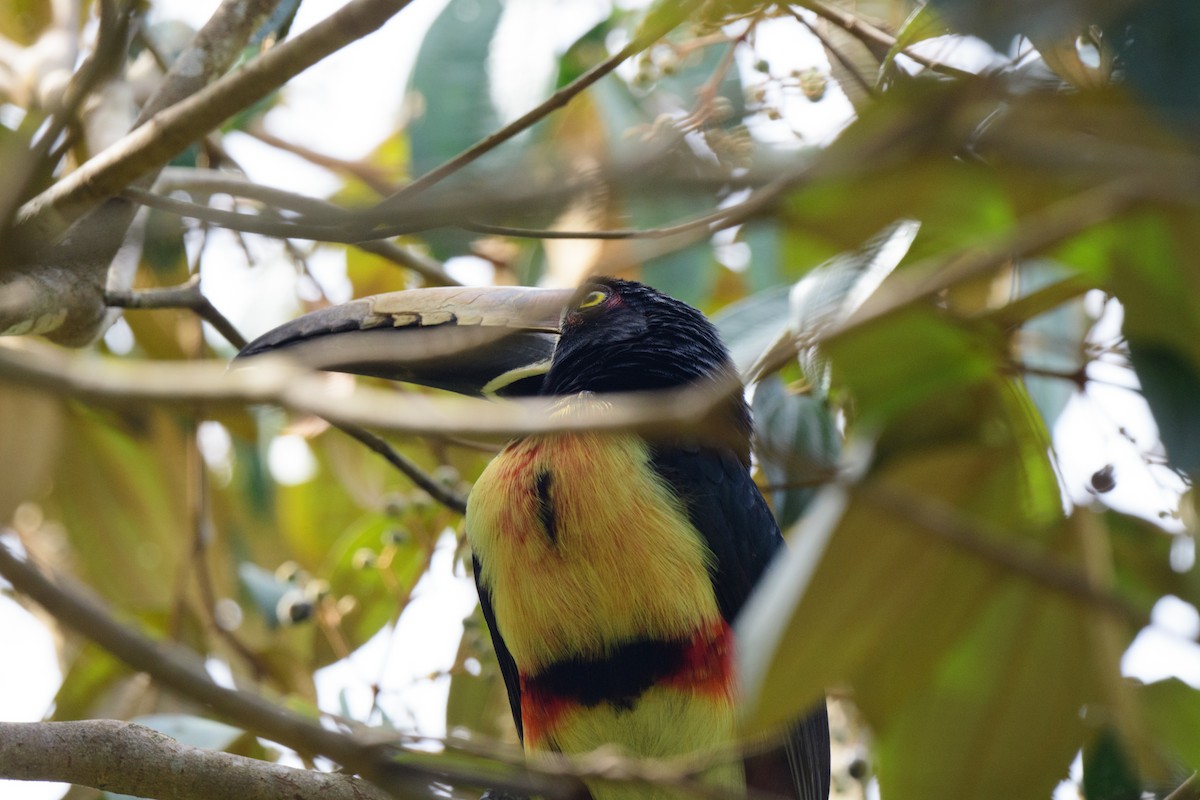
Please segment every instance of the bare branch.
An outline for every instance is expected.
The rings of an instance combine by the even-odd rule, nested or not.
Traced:
[[[154,194],[135,192],[130,198],[152,205],[157,204],[164,193],[179,190],[207,195],[218,193],[258,200],[273,207],[330,218],[353,213],[324,200],[255,183],[240,175],[213,170],[165,168],[156,183]],[[352,243],[357,247],[417,273],[424,279],[426,286],[458,285],[437,260],[391,242],[380,240]],[[163,199],[172,203],[169,210],[216,224],[222,224],[216,216],[208,213],[229,214],[206,206],[188,204],[168,198]],[[226,222],[257,224],[272,222],[259,217],[239,214],[220,218]],[[274,235],[286,229],[276,228],[248,231],[243,227],[224,225],[238,230]],[[276,225],[292,225],[281,220],[273,220]]]
[[[100,195],[77,201],[65,217],[51,205],[31,217],[22,213],[38,205],[38,197],[20,208],[5,239],[6,246],[0,260],[15,268],[0,274],[0,294],[6,297],[0,305],[0,335],[29,330],[44,333],[59,342],[79,347],[93,341],[107,315],[103,299],[111,262],[121,246],[137,208],[126,202],[97,203],[114,192],[102,190]],[[187,97],[230,66],[247,39],[277,4],[271,0],[225,0],[173,66],[143,112],[149,113],[178,97]],[[128,154],[127,173],[121,184],[128,184],[161,166],[173,153],[154,164],[142,161],[142,154],[135,150]],[[88,189],[88,168],[86,164],[38,196],[42,197],[72,183]],[[154,126],[145,124],[131,135],[145,136],[153,133]],[[59,236],[88,211],[87,219],[74,226],[64,239]]]
[[[894,36],[866,22],[854,14],[826,4],[820,0],[796,0],[795,4],[807,9],[846,31],[860,40],[870,48],[890,49],[896,46],[897,41]],[[903,48],[902,53],[909,58],[925,67],[943,74],[958,78],[973,77],[973,73],[918,54]]]
[[[336,427],[383,457],[398,470],[436,501],[452,511],[461,515],[466,513],[466,499],[426,474],[417,464],[393,448],[380,437],[364,429],[349,424],[335,424]]]
[[[234,230],[270,236],[355,244],[363,248],[366,241],[452,226],[483,233],[544,238],[667,238],[683,233],[705,230],[709,233],[742,220],[764,211],[783,188],[792,186],[810,167],[787,170],[785,180],[778,179],[779,170],[756,170],[734,178],[717,170],[710,175],[656,174],[651,182],[646,176],[645,162],[611,167],[605,179],[627,189],[658,193],[707,191],[714,192],[740,186],[758,186],[763,190],[736,204],[655,229],[588,232],[546,231],[462,221],[480,213],[495,213],[496,209],[533,211],[558,209],[586,188],[577,181],[558,181],[543,185],[500,179],[486,189],[454,190],[407,204],[403,209],[392,209],[395,220],[368,230],[361,223],[374,215],[374,209],[349,209],[315,198],[208,174],[191,181],[176,172],[159,186],[211,193],[222,192],[251,198],[300,213],[304,216],[283,218],[229,211],[129,186],[121,195],[140,204]]]
[[[57,232],[102,200],[114,196],[144,174],[163,165],[195,139],[335,51],[371,33],[409,4],[410,0],[353,0],[308,30],[165,109],[26,204],[18,212],[16,230],[28,241],[45,241],[54,238]]]
[[[65,782],[119,793],[166,800],[210,800],[214,797],[233,797],[242,800],[292,800],[300,796],[333,800],[386,800],[390,795],[351,775],[293,768],[226,753],[185,745],[159,732],[137,724],[109,719],[73,722],[0,723],[0,777],[8,779]]]
[[[361,181],[380,196],[388,195],[395,191],[395,187],[382,170],[362,161],[349,161],[331,156],[283,139],[267,131],[262,124],[256,124],[242,132],[264,143],[285,151],[333,172],[347,174]]]
[[[730,435],[719,407],[734,385],[713,384],[665,391],[607,395],[601,398],[514,398],[501,403],[466,397],[436,397],[424,394],[408,394],[330,380],[329,375],[304,369],[282,358],[256,357],[253,366],[227,371],[225,362],[204,361],[139,363],[127,360],[78,356],[34,340],[0,343],[0,380],[111,405],[152,403],[188,408],[239,408],[249,404],[269,403],[328,419],[331,423],[413,434],[509,437],[546,432],[634,431],[656,438],[701,434],[717,439]]]
[[[458,781],[476,786],[482,783],[513,792],[530,792],[556,798],[573,797],[580,787],[576,779],[499,764],[484,777],[481,766],[454,764],[433,756],[400,758],[403,752],[396,746],[404,739],[393,734],[364,738],[322,726],[318,721],[283,708],[254,693],[221,687],[210,678],[203,664],[193,654],[169,642],[156,642],[115,621],[99,601],[76,586],[50,580],[31,564],[17,556],[0,541],[0,574],[12,584],[14,590],[35,601],[65,626],[101,646],[133,669],[147,673],[161,685],[209,707],[215,714],[255,734],[283,744],[306,756],[323,755],[399,798],[428,798],[431,781]]]
[[[239,174],[221,170],[168,167],[163,169],[152,189],[159,197],[177,191],[184,191],[191,195],[210,196],[214,194],[225,194],[259,201],[268,206],[331,219],[345,216],[353,212],[326,200],[257,183]]]
[[[110,291],[106,293],[106,302],[109,306],[130,309],[186,308],[191,310],[202,319],[210,324],[239,351],[248,343],[236,328],[211,302],[200,290],[200,275],[196,274],[184,284],[175,287],[157,288],[134,291]]]

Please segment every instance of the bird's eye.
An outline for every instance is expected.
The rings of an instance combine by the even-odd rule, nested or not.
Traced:
[[[598,290],[594,290],[584,297],[582,301],[576,306],[577,310],[585,310],[593,308],[603,303],[608,297],[607,293]]]

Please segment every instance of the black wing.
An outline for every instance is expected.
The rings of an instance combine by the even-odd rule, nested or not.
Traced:
[[[482,569],[477,557],[472,556],[472,562],[474,575],[482,611],[490,633],[495,653],[506,687],[509,701],[518,736],[523,740],[523,728],[521,710],[520,683],[518,670],[514,660],[498,630],[492,605],[490,591],[481,579]]]
[[[702,535],[714,557],[712,581],[723,618],[732,623],[776,552],[785,545],[777,523],[747,469],[732,452],[679,446],[652,448],[651,465],[683,502],[693,525]],[[747,783],[755,789],[807,800],[827,800],[830,784],[830,746],[827,711],[823,702],[809,716],[794,725],[780,748],[746,758]]]

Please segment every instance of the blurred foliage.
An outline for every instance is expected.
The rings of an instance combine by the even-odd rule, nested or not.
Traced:
[[[830,689],[847,709],[834,762],[839,795],[859,796],[848,753],[865,741],[882,798],[1048,798],[1082,751],[1081,794],[1092,800],[1168,792],[1200,764],[1200,691],[1176,678],[1140,686],[1120,676],[1120,658],[1164,596],[1200,605],[1192,483],[1200,463],[1200,272],[1190,263],[1200,246],[1200,47],[1200,7],[1193,0],[801,2],[789,7],[738,0],[709,0],[689,21],[527,131],[451,179],[453,188],[484,191],[519,174],[551,185],[587,176],[586,189],[564,206],[496,206],[471,223],[564,230],[663,229],[774,189],[749,218],[723,222],[723,231],[603,240],[543,240],[442,228],[397,240],[437,259],[481,255],[501,282],[570,284],[595,271],[641,278],[713,315],[743,373],[754,370],[758,477],[793,546],[741,622],[748,730],[773,729]],[[0,383],[0,519],[39,561],[88,585],[123,619],[226,665],[235,679],[312,709],[315,673],[396,626],[436,550],[461,524],[373,454],[322,422],[263,410],[190,414],[151,408],[104,409]],[[334,200],[359,207],[454,157],[502,125],[490,63],[508,9],[497,0],[450,0],[423,38],[406,90],[406,122],[356,163],[307,156],[342,178]],[[60,646],[64,677],[51,718],[137,717],[183,740],[268,758],[261,745],[181,698],[161,697],[105,652],[67,636]],[[50,110],[73,61],[59,45],[78,33],[47,1],[23,0],[0,6],[0,103],[0,156],[14,164],[27,124]],[[448,730],[514,740],[502,683],[477,611],[449,671]],[[206,226],[154,211],[141,229],[136,287],[172,286],[210,268]],[[193,359],[226,352],[187,310],[127,311],[128,347],[112,337],[95,348],[128,359]],[[1080,492],[1051,433],[1071,407],[1102,407],[1095,387],[1132,386],[1110,420],[1096,412],[1093,434],[1121,464]],[[617,3],[558,51],[544,94],[571,84],[636,35],[642,14]],[[408,438],[391,444],[441,482],[467,487],[498,445]],[[355,296],[420,285],[389,260],[348,246],[320,245],[340,258]],[[286,100],[286,89],[240,114],[178,163],[236,171],[219,136],[256,131]],[[1132,471],[1188,497],[1182,511],[1145,496],[1121,513],[1103,504]],[[283,255],[301,276],[296,308],[328,303],[307,262],[316,251],[290,242]],[[375,704],[362,720],[405,727],[408,709],[370,685]],[[299,3],[285,2],[246,57],[286,34]],[[1134,441],[1120,415],[1152,414],[1162,441]],[[135,44],[117,81],[143,100]],[[995,48],[948,68],[966,34]],[[811,115],[848,117],[814,135]],[[73,169],[78,148],[64,149],[61,170]],[[635,181],[606,181],[632,164]]]

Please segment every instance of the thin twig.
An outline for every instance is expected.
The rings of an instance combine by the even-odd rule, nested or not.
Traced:
[[[386,178],[383,171],[362,162],[339,159],[283,139],[267,131],[260,123],[242,131],[250,136],[266,144],[297,156],[313,164],[335,172],[348,174],[360,181],[380,196],[387,196],[395,191],[395,184]]]
[[[889,50],[897,45],[897,39],[890,34],[866,22],[852,13],[827,5],[819,0],[796,0],[795,4],[803,7],[841,28],[868,45]],[[925,67],[949,76],[961,78],[975,77],[973,73],[918,54],[906,48],[899,51],[909,58]]]
[[[838,48],[813,24],[793,8],[787,7],[788,13],[809,30],[821,43],[827,52],[833,55],[846,71],[869,97],[877,97],[876,87],[864,77],[846,55]]]
[[[130,309],[186,308],[191,310],[211,325],[238,350],[246,347],[247,341],[236,328],[211,302],[200,290],[200,275],[196,274],[184,284],[172,287],[106,292],[106,305]]]
[[[377,205],[366,218],[370,223],[387,220],[404,201],[450,176],[559,109],[603,77],[614,71],[619,65],[666,34],[700,4],[699,0],[683,0],[675,9],[659,5],[644,22],[647,26],[622,49],[560,89],[540,104],[509,124],[491,134],[444,163],[412,181]]]
[[[1187,780],[1168,795],[1164,800],[1200,800],[1200,773],[1193,773]]]
[[[450,510],[462,515],[466,513],[466,499],[428,475],[413,461],[394,449],[382,438],[360,427],[352,425],[333,423],[335,427],[357,440],[384,458],[433,499]]]

